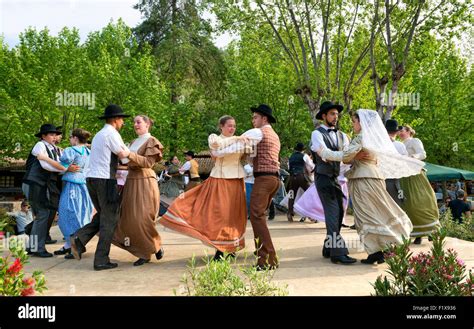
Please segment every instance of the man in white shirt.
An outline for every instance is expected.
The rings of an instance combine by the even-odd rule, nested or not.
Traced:
[[[322,125],[312,132],[311,141],[311,148],[315,162],[315,185],[324,210],[327,234],[324,243],[322,253],[324,258],[330,258],[332,263],[339,264],[353,264],[357,260],[348,256],[349,252],[347,248],[344,240],[340,234],[341,227],[344,215],[343,199],[344,195],[338,181],[338,177],[340,173],[340,162],[330,161],[320,157],[316,152],[320,149],[330,149],[334,151],[342,151],[349,143],[349,139],[345,134],[337,130],[336,127],[340,113],[344,108],[340,105],[334,104],[329,101],[325,101],[321,105],[316,118],[323,121]]]
[[[97,212],[94,216],[91,222],[80,229],[70,237],[71,243],[71,250],[75,258],[81,260],[81,255],[85,250],[86,244],[99,232],[99,238],[94,259],[94,269],[98,271],[110,269],[117,267],[117,263],[111,263],[109,256],[111,244],[115,229],[119,219],[119,195],[116,174],[119,159],[127,158],[130,152],[125,145],[119,133],[124,123],[123,118],[128,117],[118,105],[111,104],[105,108],[104,115],[98,118],[106,120],[106,125],[95,136],[92,141],[90,157],[90,165],[86,177],[88,191]]]
[[[48,233],[48,220],[54,217],[59,205],[59,196],[60,192],[57,186],[59,170],[55,168],[46,162],[38,160],[36,156],[41,153],[45,153],[52,159],[57,161],[59,159],[56,148],[53,144],[57,135],[61,133],[53,124],[43,124],[38,133],[34,135],[42,140],[36,143],[29,155],[26,164],[26,171],[23,180],[23,192],[31,205],[35,218],[31,232],[29,245],[27,249],[31,255],[41,257],[52,257],[53,255],[46,250],[45,246]]]

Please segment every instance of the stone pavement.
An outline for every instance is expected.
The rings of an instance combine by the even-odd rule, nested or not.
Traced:
[[[44,259],[32,257],[26,268],[28,272],[39,269],[45,272],[48,290],[43,294],[49,296],[158,296],[173,296],[173,289],[178,289],[189,260],[194,253],[202,266],[201,257],[214,254],[214,250],[206,247],[196,240],[173,232],[158,225],[166,255],[159,261],[153,258],[151,262],[136,268],[132,264],[137,258],[113,245],[111,249],[111,260],[118,263],[118,268],[105,271],[93,271],[93,256],[98,238],[94,237],[87,246],[87,250],[81,261],[73,260],[65,260],[62,255]],[[325,223],[289,222],[281,215],[269,224],[274,243],[280,257],[280,267],[275,273],[274,282],[288,284],[289,295],[322,296],[367,296],[373,292],[371,284],[376,280],[377,276],[385,272],[387,265],[364,265],[359,262],[353,265],[336,265],[321,256],[321,249],[325,234]],[[448,237],[446,248],[453,248],[458,251],[460,258],[465,261],[468,268],[474,268],[474,243]],[[363,250],[357,250],[358,235],[355,230],[344,228],[342,234],[346,242],[354,244],[350,254],[359,260],[367,257]],[[51,231],[54,239],[58,239],[57,245],[47,245],[48,251],[53,252],[62,246],[62,236],[56,225]],[[254,252],[252,228],[249,221],[247,228],[246,239],[247,244],[246,251],[250,255]],[[412,245],[412,251],[416,252],[429,250],[430,244],[425,238],[421,245]]]

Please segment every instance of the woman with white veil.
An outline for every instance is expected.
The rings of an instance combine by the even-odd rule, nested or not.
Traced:
[[[345,174],[349,181],[349,192],[352,198],[354,211],[355,225],[365,249],[369,256],[360,262],[367,264],[380,263],[384,262],[383,250],[391,244],[401,244],[404,238],[409,238],[412,227],[411,221],[403,210],[398,206],[385,189],[385,178],[400,178],[418,174],[425,164],[421,161],[401,155],[395,149],[377,112],[370,110],[361,109],[351,116],[354,131],[357,135],[343,151],[319,150],[318,154],[325,160],[335,161],[352,162],[352,168]],[[360,160],[353,159],[362,150],[368,153],[368,157]]]

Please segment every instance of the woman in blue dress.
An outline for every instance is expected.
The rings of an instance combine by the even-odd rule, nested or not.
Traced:
[[[70,138],[71,147],[65,149],[57,162],[51,159],[46,155],[42,154],[38,155],[38,159],[47,161],[57,168],[66,171],[62,177],[64,184],[60,197],[58,213],[58,225],[66,241],[62,248],[54,252],[55,255],[66,255],[65,259],[73,259],[69,243],[68,237],[82,227],[90,222],[92,217],[93,205],[86,186],[85,172],[88,168],[90,151],[85,145],[90,137],[90,133],[83,129],[77,128],[72,131]],[[79,167],[79,171],[73,172],[65,170],[73,164]]]

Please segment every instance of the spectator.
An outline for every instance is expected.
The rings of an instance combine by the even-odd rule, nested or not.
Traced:
[[[444,214],[448,209],[449,207],[449,203],[450,203],[452,199],[450,197],[446,197],[444,202],[440,208],[439,210],[440,214]]]
[[[461,224],[463,220],[462,215],[464,214],[466,218],[470,218],[471,216],[470,208],[471,208],[469,203],[464,201],[465,193],[463,190],[458,190],[456,194],[457,194],[457,199],[451,201],[448,206],[451,210],[452,215],[453,219],[457,221]]]
[[[452,200],[455,200],[456,198],[456,188],[454,184],[450,184],[448,189],[447,193]]]
[[[28,201],[24,200],[21,204],[21,210],[15,213],[8,213],[16,219],[17,231],[17,235],[24,234],[26,229],[28,225],[30,231],[32,225],[30,225],[29,224],[33,223],[33,216],[30,205],[29,205]]]

